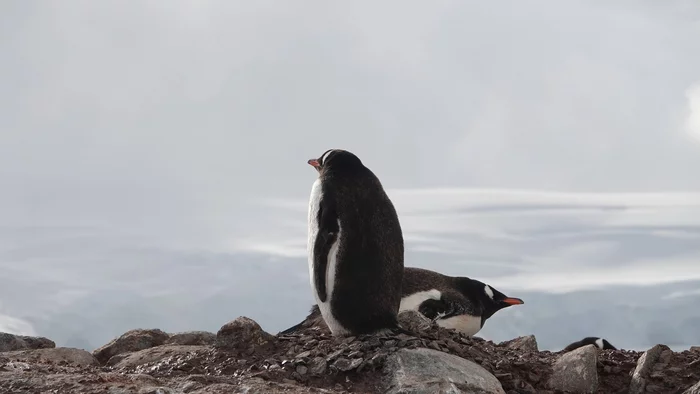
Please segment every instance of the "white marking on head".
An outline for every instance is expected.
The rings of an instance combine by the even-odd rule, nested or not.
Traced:
[[[469,315],[465,315],[453,316],[445,319],[441,319],[437,320],[437,324],[442,327],[449,329],[453,329],[463,334],[468,336],[472,336],[479,332],[481,328],[481,317]]]
[[[320,161],[321,164],[324,165],[327,158],[330,154],[336,150],[337,149],[332,149],[330,150],[329,150],[322,155],[319,161]]]
[[[489,285],[485,285],[484,290],[484,291],[489,297],[489,298],[493,300],[494,295],[493,291]]]
[[[417,311],[421,304],[425,301],[431,299],[439,300],[441,297],[441,293],[438,289],[434,289],[427,291],[423,291],[417,292],[407,296],[402,297],[399,312],[407,310],[413,310]]]
[[[601,349],[605,348],[604,347],[603,338],[598,338],[595,342],[596,345]]]

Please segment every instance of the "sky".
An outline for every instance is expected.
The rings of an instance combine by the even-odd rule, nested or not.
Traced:
[[[450,1],[322,2],[166,0],[147,2],[14,0],[0,5],[0,331],[51,337],[60,345],[94,349],[129,329],[155,327],[170,331],[215,330],[239,315],[249,316],[274,333],[303,319],[312,301],[305,255],[307,199],[316,174],[305,162],[331,148],[349,149],[376,173],[397,207],[406,241],[406,264],[478,279],[526,302],[494,315],[479,335],[496,341],[535,333],[541,348],[557,349],[586,335],[604,336],[618,347],[643,349],[661,341],[680,348],[699,344],[700,252],[700,134],[700,5],[695,0],[476,2]]]

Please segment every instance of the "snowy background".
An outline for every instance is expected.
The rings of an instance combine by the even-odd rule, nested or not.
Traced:
[[[47,336],[61,345],[92,349],[131,328],[214,331],[237,315],[249,316],[274,333],[304,318],[312,302],[305,256],[307,198],[317,173],[305,163],[331,147],[353,150],[380,178],[399,211],[406,239],[406,264],[479,279],[526,303],[495,314],[479,335],[498,341],[533,333],[542,348],[556,350],[587,335],[603,336],[619,347],[639,350],[661,342],[678,349],[700,344],[700,69],[700,5],[695,1],[538,1],[497,3],[448,1],[302,2],[157,1],[137,2],[70,0],[57,3],[28,0],[1,2],[0,8],[0,331]]]

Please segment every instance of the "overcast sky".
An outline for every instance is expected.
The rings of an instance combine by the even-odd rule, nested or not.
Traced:
[[[305,162],[332,147],[352,150],[379,176],[398,208],[407,241],[407,264],[487,280],[501,292],[534,292],[547,308],[564,293],[585,304],[588,290],[609,292],[622,285],[663,287],[672,300],[700,297],[700,267],[700,4],[696,0],[655,2],[650,0],[490,2],[438,1],[331,2],[323,1],[179,1],[121,2],[116,0],[47,2],[20,0],[0,2],[0,330],[41,335],[98,346],[129,328],[149,324],[165,329],[215,329],[243,312],[264,322],[271,331],[285,328],[304,315],[311,301],[305,258],[305,203],[316,174]],[[534,317],[539,304],[526,301],[518,313]],[[690,309],[678,312],[682,318],[697,319],[700,314]],[[529,334],[516,324],[507,335]],[[497,321],[509,324],[510,311]],[[294,304],[276,305],[281,296]]]

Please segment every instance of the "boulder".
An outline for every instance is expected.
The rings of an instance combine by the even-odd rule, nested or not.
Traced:
[[[153,347],[162,345],[165,341],[169,339],[170,335],[158,329],[136,329],[129,331],[105,345],[93,351],[93,354],[100,363],[105,364],[114,356],[125,353],[133,352]]]
[[[700,381],[694,385],[686,390],[681,394],[700,394]]]
[[[520,337],[507,341],[501,343],[500,345],[511,349],[529,352],[538,352],[538,347],[536,339],[534,335],[529,335]]]
[[[2,332],[0,332],[0,352],[14,351],[18,350],[33,349],[55,348],[55,343],[49,339],[44,337],[37,337],[16,335]]]
[[[275,339],[272,335],[266,332],[252,319],[245,317],[239,317],[234,320],[223,325],[216,334],[216,338],[215,347],[247,355],[254,353],[256,348],[270,343]]]
[[[138,366],[172,357],[185,356],[197,351],[207,349],[203,346],[181,345],[164,345],[156,347],[150,348],[131,353],[119,355],[112,358],[108,361],[107,365],[117,368],[133,368]]]
[[[691,346],[689,350],[692,352],[695,352],[700,353],[700,346]]]
[[[386,379],[386,388],[385,393],[396,394],[429,394],[448,393],[453,394],[470,393],[493,394],[505,394],[500,382],[490,373],[479,365],[459,357],[435,350],[423,348],[415,349],[402,349],[388,357],[385,367]]]
[[[636,368],[633,372],[629,392],[631,394],[639,394],[644,393],[650,376],[655,369],[662,369],[665,365],[669,363],[672,353],[671,349],[665,345],[657,344],[647,351],[638,359]]]
[[[597,362],[597,348],[593,345],[587,345],[561,355],[554,364],[551,377],[548,385],[553,389],[571,393],[592,393],[596,392],[598,385]]]
[[[190,331],[186,332],[171,334],[170,337],[165,342],[165,344],[186,345],[193,345],[197,346],[208,345],[213,345],[216,340],[216,334],[210,332],[202,331]]]
[[[33,349],[8,352],[3,355],[12,360],[28,363],[60,363],[64,362],[75,365],[84,367],[91,366],[96,366],[100,364],[91,353],[81,349],[58,347],[60,348]]]

